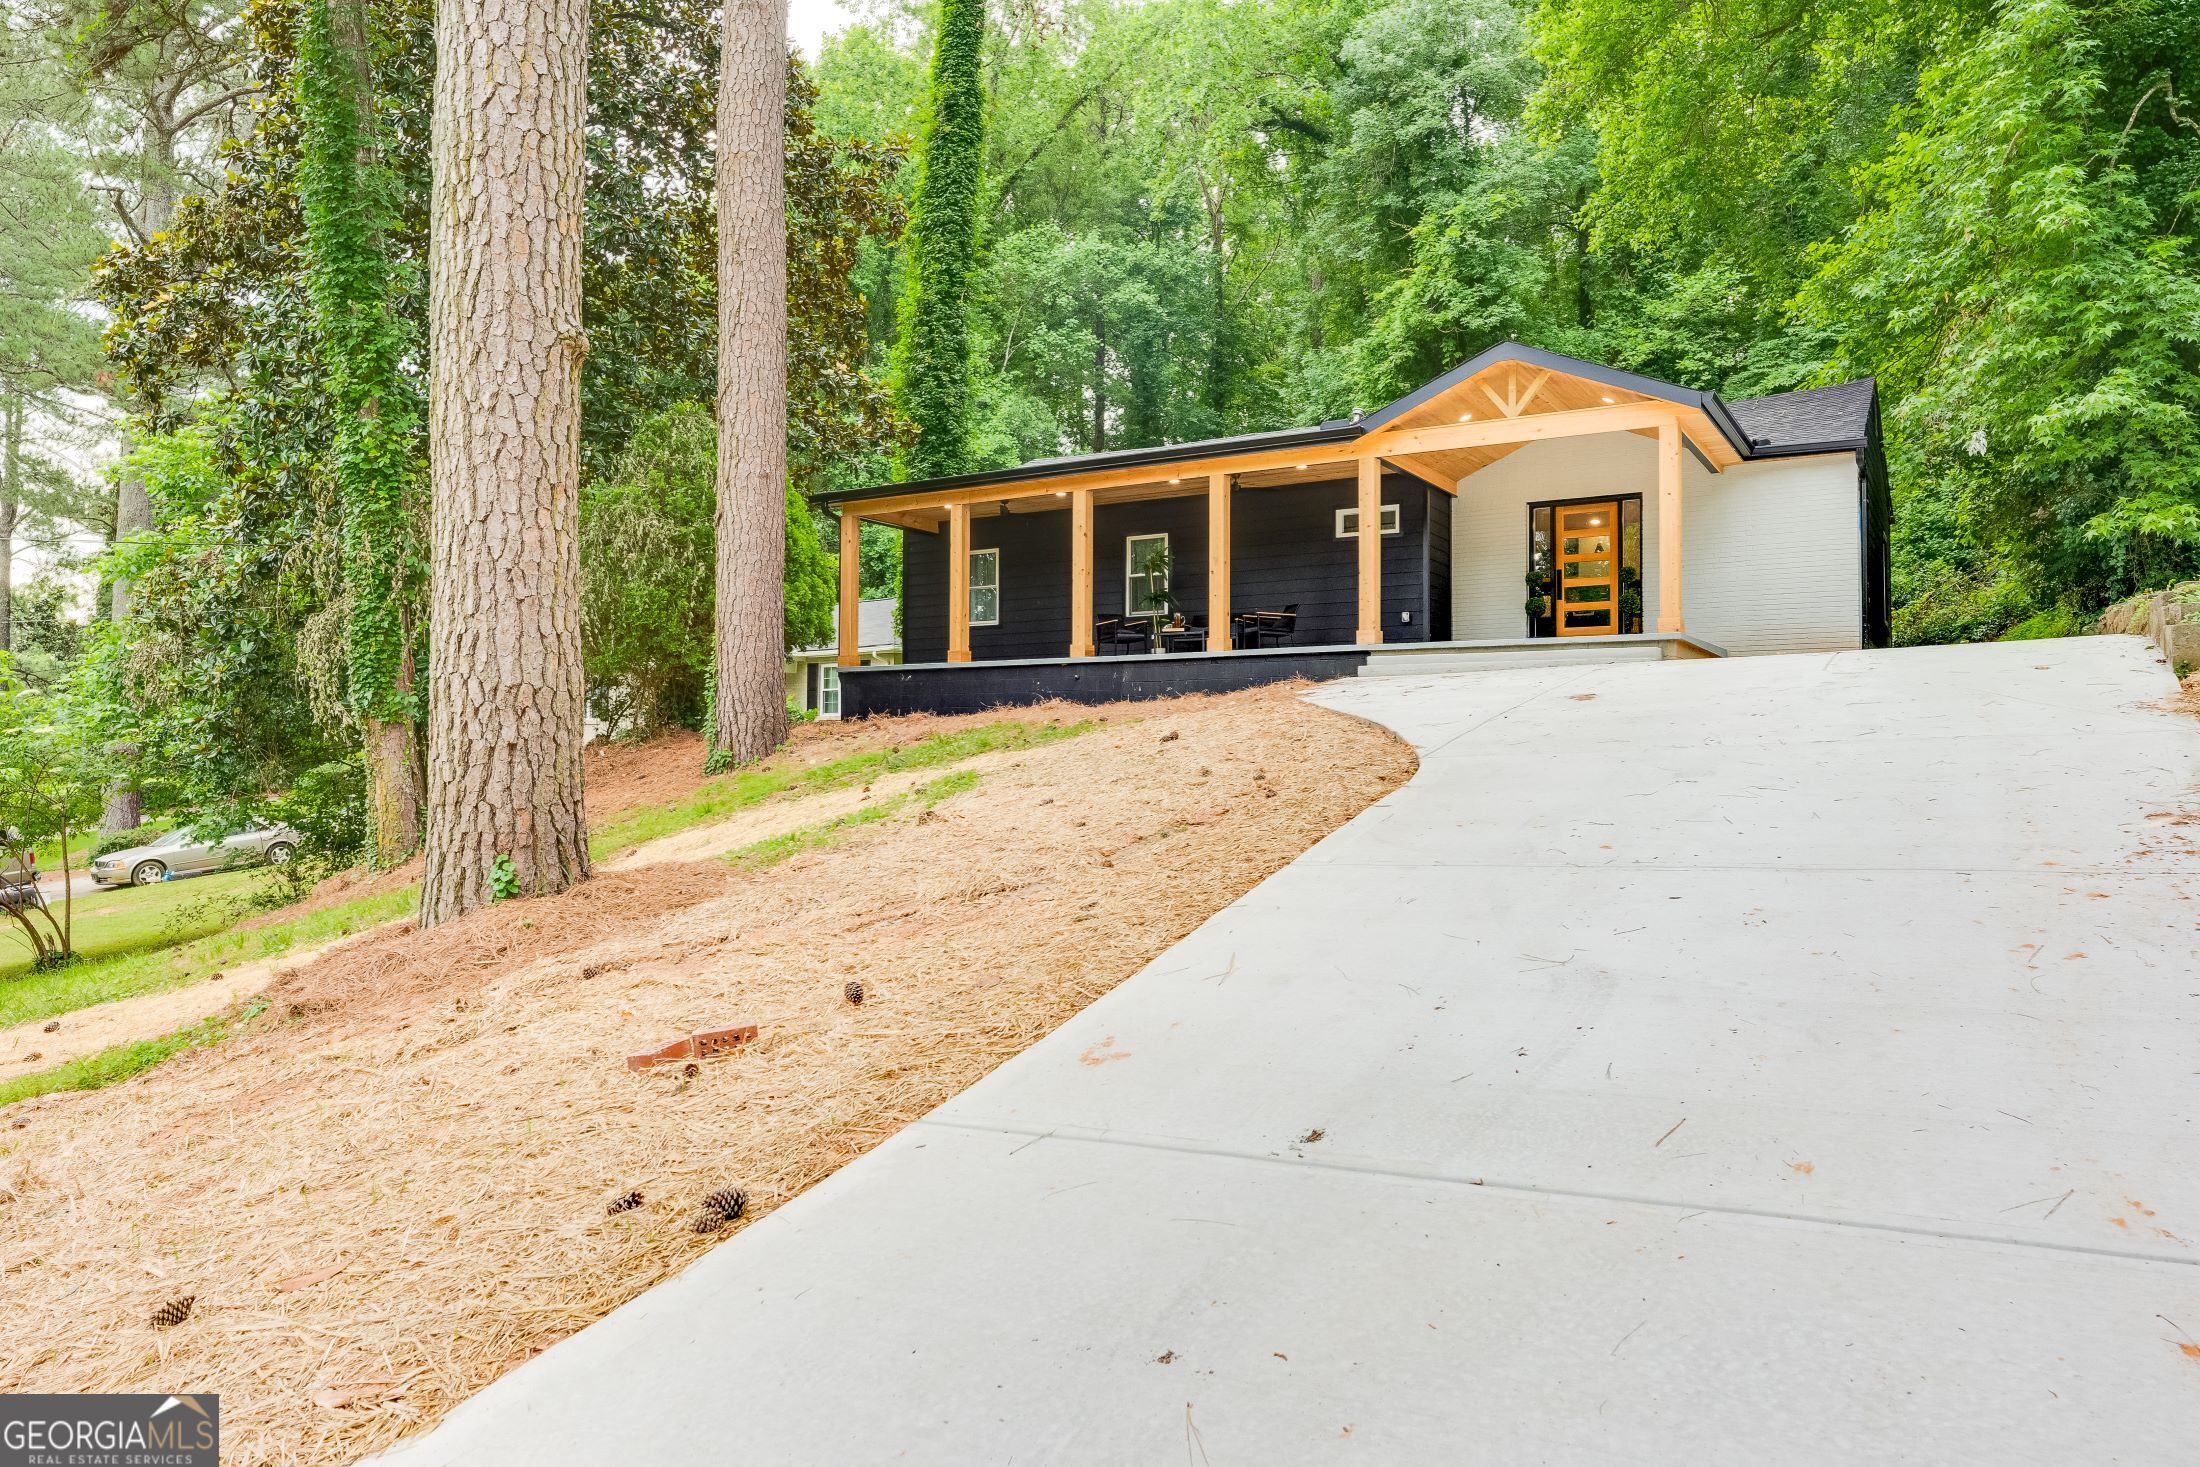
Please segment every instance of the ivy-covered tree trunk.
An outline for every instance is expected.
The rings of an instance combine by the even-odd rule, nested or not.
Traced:
[[[392,303],[391,260],[385,242],[396,216],[395,186],[381,154],[366,0],[308,0],[302,16],[299,55],[299,96],[302,130],[299,182],[306,232],[307,275],[326,386],[339,423],[331,456],[342,530],[348,703],[363,733],[374,863],[383,869],[406,860],[420,845],[425,780],[414,685],[415,562],[410,505],[418,411],[401,366],[408,334]]]
[[[717,118],[718,322],[716,569],[713,741],[715,757],[741,763],[763,758],[784,738],[788,724],[783,683],[787,490],[787,287],[785,190],[785,0],[731,0],[725,5]]]
[[[553,894],[588,876],[581,755],[584,715],[578,540],[582,229],[588,11],[585,0],[441,0],[437,7],[429,261],[429,435],[432,497],[427,839],[420,922],[431,927],[507,895]]]
[[[909,288],[904,300],[895,376],[898,404],[917,434],[903,466],[907,477],[921,479],[959,472],[968,467],[971,395],[967,308],[974,275],[985,125],[982,62],[985,0],[943,0],[921,147],[920,169],[908,238]]]

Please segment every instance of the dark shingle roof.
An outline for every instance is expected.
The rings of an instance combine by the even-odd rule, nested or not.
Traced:
[[[1866,448],[1876,387],[1874,379],[1865,378],[1841,384],[1726,402],[1728,413],[1750,440],[1750,457]]]
[[[822,504],[1015,483],[1101,469],[1156,466],[1204,457],[1349,441],[1377,429],[1499,360],[1516,360],[1702,410],[1745,459],[1868,448],[1875,383],[1870,379],[1728,403],[1715,395],[1513,342],[1492,347],[1463,365],[1362,418],[1328,420],[1316,426],[1133,449],[1047,458],[1012,467],[865,488],[818,491],[811,499]]]

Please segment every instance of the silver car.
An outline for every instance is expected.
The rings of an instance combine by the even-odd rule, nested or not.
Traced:
[[[90,875],[98,886],[149,885],[174,877],[187,876],[263,862],[274,865],[286,864],[295,854],[301,835],[290,827],[255,821],[249,826],[213,842],[194,839],[188,827],[173,831],[144,845],[116,851],[93,859]]]

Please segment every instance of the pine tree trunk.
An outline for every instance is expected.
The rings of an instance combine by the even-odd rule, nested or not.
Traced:
[[[409,718],[384,719],[371,716],[365,719],[364,744],[373,863],[377,870],[387,870],[406,861],[421,845],[425,782],[424,751],[417,723]],[[410,696],[415,683],[413,659],[408,652],[401,664],[397,692]]]
[[[784,739],[788,726],[784,687],[784,564],[786,497],[786,276],[784,184],[785,0],[729,0],[725,7],[721,73],[717,110],[719,259],[714,747],[740,764],[765,757]]]
[[[552,894],[589,874],[582,799],[583,694],[578,538],[582,206],[587,14],[586,0],[438,0],[430,245],[429,433],[432,497],[427,851],[420,922],[431,927],[510,893]]]
[[[166,230],[173,221],[175,202],[174,168],[177,131],[156,125],[146,135],[146,170],[142,182],[139,214],[140,226],[148,237]],[[136,743],[118,743],[110,747],[109,754],[122,772],[108,788],[99,829],[107,835],[136,829],[142,822],[142,799],[137,776],[141,749]],[[128,472],[118,477],[112,543],[123,542],[153,529],[150,498],[142,478]],[[119,577],[111,586],[110,617],[118,623],[130,613],[130,582]],[[157,401],[139,401],[136,406],[146,425],[157,424],[163,405]]]
[[[12,652],[13,539],[19,515],[21,488],[21,449],[25,403],[20,395],[10,395],[5,402],[4,445],[0,447],[5,459],[0,461],[0,652]]]

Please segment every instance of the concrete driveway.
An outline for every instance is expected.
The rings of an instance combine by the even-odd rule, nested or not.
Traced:
[[[1420,774],[1027,1054],[656,1290],[506,1377],[395,1458],[418,1463],[1404,1463],[2191,1462],[2200,1429],[2200,721],[2161,708],[2173,679],[2136,638],[1377,679],[1324,687],[1317,701],[1390,724],[1423,750]]]

